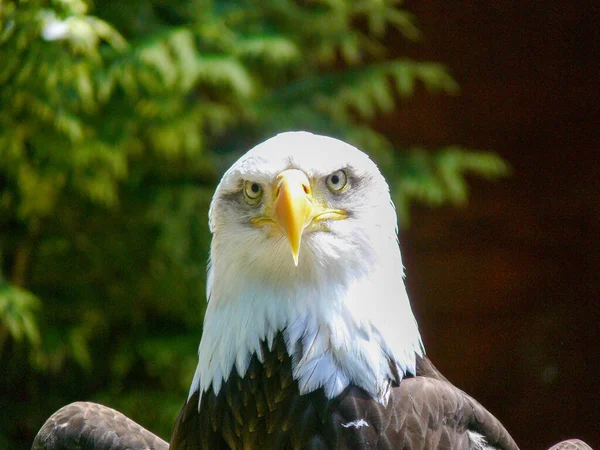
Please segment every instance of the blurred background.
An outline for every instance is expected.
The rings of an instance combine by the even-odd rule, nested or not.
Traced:
[[[390,183],[398,210],[408,288],[430,358],[451,381],[478,399],[506,425],[522,448],[542,449],[566,437],[581,437],[596,448],[600,446],[600,347],[599,330],[600,192],[597,124],[600,118],[599,6],[592,2],[446,2],[442,0],[357,2],[348,0],[282,1],[134,0],[130,1],[32,0],[25,2],[3,0],[0,9],[0,448],[29,448],[37,430],[53,411],[74,400],[94,400],[115,408],[167,439],[191,382],[202,328],[205,274],[208,247],[207,210],[213,190],[225,168],[244,151],[278,131],[305,129],[338,137],[364,149],[376,160]]]

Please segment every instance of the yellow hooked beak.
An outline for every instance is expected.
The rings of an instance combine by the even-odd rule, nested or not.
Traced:
[[[328,227],[320,222],[326,219],[338,220],[348,218],[347,212],[339,209],[329,209],[324,205],[314,199],[309,178],[299,169],[289,169],[282,172],[276,177],[273,188],[272,204],[266,208],[265,215],[251,219],[251,223],[257,227],[268,225],[276,225],[280,232],[287,237],[295,264],[298,265],[302,236],[307,227],[312,231],[319,230],[328,232]]]
[[[294,260],[297,267],[303,230],[311,223],[313,216],[313,199],[309,180],[302,171],[295,169],[290,169],[281,173],[276,177],[274,185],[275,194],[274,207],[274,220],[275,222],[288,239]]]

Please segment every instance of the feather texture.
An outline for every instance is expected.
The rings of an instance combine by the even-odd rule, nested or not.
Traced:
[[[385,406],[377,402],[365,391],[354,386],[348,387],[339,395],[330,400],[322,388],[301,396],[298,382],[291,378],[292,360],[288,354],[283,334],[279,333],[270,349],[265,341],[262,345],[262,362],[254,355],[244,378],[232,373],[216,395],[211,389],[202,397],[199,411],[197,405],[199,398],[198,391],[186,402],[176,423],[172,439],[171,449],[296,449],[313,448],[336,449],[471,449],[480,448],[472,437],[480,435],[491,448],[515,450],[517,446],[500,422],[476,401],[447,381],[435,368],[427,358],[418,358],[416,374],[405,377],[399,384],[391,389],[389,402]]]
[[[569,439],[571,440],[567,440],[557,443],[548,450],[592,450],[592,448],[584,442],[578,439]]]
[[[99,404],[88,402],[76,402],[63,407],[55,413],[47,420],[38,433],[31,450],[168,450],[169,444],[116,410]]]

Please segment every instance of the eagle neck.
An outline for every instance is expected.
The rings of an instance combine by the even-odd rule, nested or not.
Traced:
[[[389,267],[371,271],[361,276],[346,277],[329,274],[320,279],[293,280],[283,284],[248,276],[234,267],[221,271],[214,266],[209,273],[209,304],[206,312],[203,335],[199,348],[199,362],[190,391],[190,398],[195,391],[203,393],[212,388],[216,395],[235,370],[243,379],[253,354],[262,362],[264,342],[270,349],[277,334],[282,333],[292,364],[293,376],[302,395],[323,387],[328,399],[337,396],[349,385],[359,386],[381,403],[387,403],[390,387],[408,373],[415,373],[416,357],[424,354],[420,337],[401,276],[389,276]]]

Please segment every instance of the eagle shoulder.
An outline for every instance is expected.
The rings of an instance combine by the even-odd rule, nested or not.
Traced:
[[[482,445],[486,448],[518,450],[517,445],[500,421],[470,396],[452,384],[438,371],[427,357],[417,359],[417,376],[405,378],[392,392],[393,416],[388,435],[396,434],[402,448],[445,448],[452,449],[463,448],[468,449]]]

